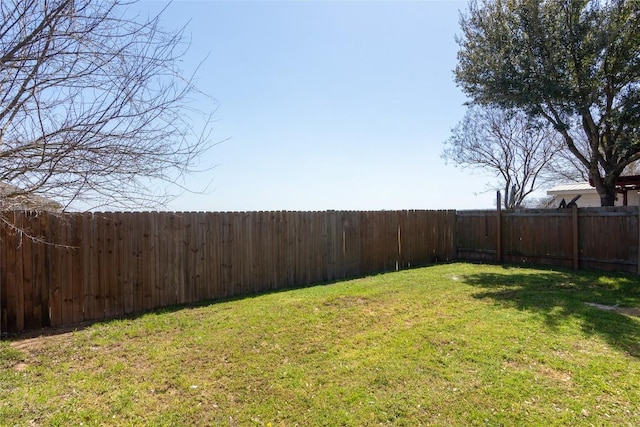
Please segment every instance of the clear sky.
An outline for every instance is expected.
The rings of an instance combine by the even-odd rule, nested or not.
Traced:
[[[496,194],[484,191],[491,178],[445,164],[440,156],[451,129],[463,118],[465,97],[452,79],[456,60],[459,10],[465,9],[466,1],[174,1],[165,12],[164,26],[171,29],[188,23],[187,34],[193,42],[183,68],[188,69],[207,56],[198,74],[200,89],[215,98],[218,106],[212,138],[225,141],[211,150],[202,162],[217,165],[209,172],[189,177],[185,185],[198,191],[210,184],[206,194],[183,194],[167,207],[172,210],[236,211],[253,210],[324,210],[459,209],[492,208]],[[166,5],[165,1],[146,0],[137,6],[153,12]],[[213,103],[198,107],[211,110]]]

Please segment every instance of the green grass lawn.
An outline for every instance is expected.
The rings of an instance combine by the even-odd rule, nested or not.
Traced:
[[[219,425],[228,426],[521,425],[640,425],[640,318],[588,307],[585,302],[640,308],[640,278],[592,272],[575,272],[463,264],[447,264],[188,308],[177,308],[94,325],[70,334],[0,342],[0,425]]]

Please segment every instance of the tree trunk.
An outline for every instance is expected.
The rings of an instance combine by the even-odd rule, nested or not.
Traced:
[[[614,206],[615,204],[616,191],[615,190],[615,185],[611,187],[607,186],[604,186],[604,191],[600,192],[599,193],[601,201],[601,206]]]
[[[607,174],[603,177],[601,177],[598,171],[591,170],[590,173],[590,181],[595,187],[600,197],[601,202],[601,206],[615,206],[616,190],[616,184],[620,173],[611,173]]]

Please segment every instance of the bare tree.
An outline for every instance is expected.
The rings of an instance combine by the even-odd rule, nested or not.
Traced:
[[[166,31],[159,25],[160,15],[145,19],[132,17],[127,0],[3,0],[0,4],[0,183],[11,190],[1,193],[3,207],[10,206],[12,200],[22,200],[28,195],[47,197],[68,208],[76,202],[95,208],[102,206],[121,208],[153,207],[166,201],[170,191],[157,192],[156,180],[179,185],[183,176],[198,167],[198,157],[212,145],[208,137],[208,115],[191,108],[189,103],[199,94],[190,76],[184,76],[178,65],[188,46],[182,31]],[[196,125],[205,131],[193,132]]]
[[[522,112],[475,106],[469,109],[461,123],[453,129],[451,138],[445,142],[446,147],[441,156],[448,161],[452,161],[459,166],[483,169],[498,177],[499,181],[497,188],[504,192],[504,208],[512,208],[521,206],[527,196],[537,189],[541,183],[552,178],[551,167],[563,147],[562,141],[550,126],[538,120],[533,120]]]

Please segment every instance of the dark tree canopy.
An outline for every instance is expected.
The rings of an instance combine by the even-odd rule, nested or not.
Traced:
[[[633,0],[542,0],[481,0],[471,2],[467,13],[461,17],[462,36],[458,41],[460,47],[455,75],[457,82],[474,103],[524,110],[533,116],[543,117],[562,135],[566,147],[588,173],[601,197],[602,206],[614,204],[616,181],[626,166],[640,158],[640,2]],[[584,135],[585,144],[577,143],[575,136],[578,132]]]
[[[499,182],[498,189],[502,189],[504,206],[506,209],[520,207],[528,196],[552,175],[554,159],[562,149],[561,140],[548,123],[531,118],[522,112],[516,111],[506,111],[496,108],[484,108],[476,106],[468,110],[462,122],[453,130],[451,138],[447,141],[442,157],[460,166],[482,169],[496,176]]]
[[[188,104],[199,92],[177,66],[187,47],[182,32],[165,31],[159,24],[159,16],[143,19],[126,10],[131,2],[116,0],[3,0],[0,4],[0,183],[8,190],[2,193],[3,207],[29,195],[46,197],[58,202],[64,207],[79,200],[89,207],[101,206],[135,208],[162,203],[166,194],[157,192],[154,180],[175,183],[197,165],[198,156],[211,145],[204,133],[194,134],[191,119],[199,115]],[[201,127],[208,128],[206,114],[198,119]]]

